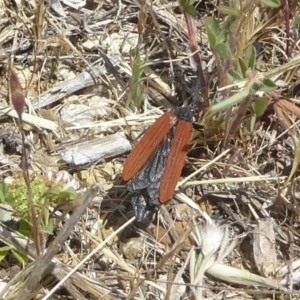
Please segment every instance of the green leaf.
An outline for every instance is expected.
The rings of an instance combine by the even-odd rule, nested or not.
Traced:
[[[272,80],[267,78],[268,79],[264,79],[262,82],[265,86],[269,88],[276,89],[276,85]]]
[[[0,186],[0,203],[6,203],[6,199],[8,192],[9,189],[7,185],[3,183],[1,183]]]
[[[187,6],[191,6],[195,4],[196,0],[180,0],[180,5],[184,8]]]
[[[24,265],[25,264],[28,262],[28,258],[20,252],[15,250],[16,249],[11,249],[11,250],[13,254],[17,259],[20,263]]]
[[[42,227],[43,233],[49,234],[49,235],[53,233],[54,228],[52,220],[48,220],[50,221],[46,224],[44,224],[43,229]]]
[[[181,0],[180,3],[180,5],[183,11],[188,13],[189,14],[194,17],[196,17],[197,13],[197,11],[195,7],[194,6],[194,5],[196,1],[197,0]]]
[[[236,81],[240,80],[244,78],[241,74],[233,70],[229,70],[227,76],[230,82],[232,83]]]
[[[61,191],[61,188],[57,186],[51,186],[43,195],[43,197],[49,195],[49,196],[54,197],[58,196]]]
[[[260,1],[268,6],[276,8],[280,6],[281,5],[280,0],[262,0]]]
[[[224,44],[226,41],[227,36],[224,34],[224,30],[223,33],[218,35],[216,38],[216,44],[215,42],[216,46],[218,44]]]
[[[225,114],[223,114],[215,123],[214,125],[217,127],[218,127],[225,122]]]
[[[17,195],[15,195],[15,191],[11,190],[10,191],[6,196],[5,199],[5,203],[9,204],[10,205],[15,206],[16,202],[16,199]]]
[[[254,46],[249,46],[251,47],[248,47],[245,53],[245,60],[247,63],[247,68],[253,70],[255,70],[256,58],[256,50]]]
[[[247,89],[245,89],[235,94],[229,98],[219,103],[212,106],[208,112],[208,115],[213,115],[218,112],[226,109],[240,102],[246,97],[249,95],[249,90]]]
[[[251,133],[252,132],[253,132],[256,121],[256,115],[253,115],[247,123],[246,126],[246,130]]]
[[[262,85],[260,81],[259,83],[254,83],[252,86],[253,91],[258,92],[258,91],[262,91],[261,87],[262,89]]]
[[[222,29],[219,34],[217,38],[217,42],[215,43],[222,43],[226,41],[227,39],[228,34],[231,32],[231,27],[232,27],[234,22],[236,19],[236,17],[234,16],[229,16],[226,20],[222,25]]]
[[[142,101],[142,97],[143,91],[142,84],[140,81],[140,77],[142,73],[142,59],[141,55],[139,51],[138,50],[133,64],[133,69],[130,88],[131,90],[131,98],[133,103],[138,109],[141,107]]]
[[[226,6],[220,5],[218,9],[220,13],[222,13],[228,15],[238,16],[239,13],[236,8],[234,8]]]
[[[64,190],[59,193],[58,197],[61,203],[63,201],[65,202],[69,200],[74,200],[76,197],[76,192],[74,188],[70,187],[68,189]]]
[[[31,230],[32,224],[28,224],[30,223],[24,220],[21,220],[19,230],[18,230],[19,232],[27,237],[31,238],[32,234],[31,235]]]
[[[230,49],[226,44],[222,43],[223,44],[216,44],[214,48],[213,47],[214,52],[215,50],[219,56],[224,59],[229,60],[233,59],[233,57]]]
[[[0,201],[1,203],[5,203],[5,198],[6,198],[3,191],[1,189],[0,191]]]
[[[216,43],[216,39],[218,34],[219,28],[219,22],[215,19],[211,17],[207,17],[205,20],[205,24],[207,31],[210,47],[213,49]]]
[[[268,79],[264,79],[264,80],[258,83],[253,84],[252,88],[253,88],[254,91],[262,91],[267,92],[276,90],[277,87],[276,86],[272,80]]]
[[[238,58],[237,64],[238,63],[237,67],[238,71],[242,78],[245,78],[246,74],[246,73],[248,69],[246,65],[242,59]]]
[[[254,109],[255,113],[257,116],[258,117],[262,116],[269,104],[269,99],[266,97],[261,97],[255,100],[255,102]]]
[[[191,5],[187,6],[184,8],[185,12],[186,12],[192,16],[192,17],[196,17],[197,13],[197,11],[195,7]]]
[[[0,248],[0,261],[2,261],[10,251],[12,248],[13,247],[8,246],[4,246]]]

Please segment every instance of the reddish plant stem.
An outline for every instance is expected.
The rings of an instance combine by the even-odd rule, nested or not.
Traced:
[[[196,39],[195,26],[191,16],[186,12],[183,9],[183,13],[187,24],[188,31],[189,43],[191,50],[193,53],[193,57],[196,63],[197,67],[197,71],[200,81],[201,85],[201,89],[206,89],[206,82],[203,71],[202,67],[200,53],[199,55]]]

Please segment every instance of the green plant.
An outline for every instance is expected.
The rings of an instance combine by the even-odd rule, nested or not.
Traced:
[[[135,108],[140,109],[143,101],[144,89],[144,85],[142,79],[141,81],[141,76],[143,72],[144,66],[144,59],[141,52],[144,30],[145,32],[145,25],[147,18],[147,5],[146,0],[142,0],[141,3],[138,24],[138,33],[139,35],[138,42],[133,52],[134,56],[132,63],[132,78],[131,76],[129,91],[127,104],[133,105]]]
[[[64,189],[64,182],[55,183],[49,187],[47,182],[43,178],[35,176],[30,177],[30,183],[33,195],[34,208],[37,216],[40,218],[40,233],[45,234],[52,234],[54,226],[49,211],[49,203],[53,202],[56,206],[74,200],[76,196],[76,191],[72,188]],[[0,184],[0,202],[11,206],[14,210],[13,216],[21,220],[21,225],[19,231],[27,236],[32,237],[31,228],[33,225],[32,218],[28,204],[27,197],[27,188],[23,178],[17,178],[11,185],[3,184],[5,183]]]
[[[27,257],[18,251],[12,246],[4,246],[0,248],[0,261],[1,261],[10,253],[12,253],[17,260],[22,264],[27,263],[28,259]]]
[[[280,4],[278,0],[272,1],[263,1],[259,2],[247,1],[242,2],[236,1],[231,2],[231,6],[219,6],[218,8],[220,13],[218,17],[207,17],[205,21],[209,45],[214,55],[217,68],[219,92],[218,94],[218,103],[211,106],[204,119],[203,123],[209,126],[214,127],[222,125],[225,129],[225,144],[229,134],[234,134],[238,128],[244,127],[249,132],[253,132],[257,119],[261,117],[272,102],[272,92],[276,90],[276,85],[267,73],[259,73],[257,70],[257,55],[255,47],[252,44],[257,41],[265,28],[270,25],[270,21],[264,18],[264,13],[270,12],[270,8],[266,7],[266,5],[277,8]],[[253,18],[254,12],[260,6],[261,11],[258,18]],[[258,97],[257,92],[261,92]]]
[[[34,209],[39,222],[39,233],[41,240],[45,242],[48,236],[53,234],[55,226],[52,216],[49,210],[49,204],[52,203],[54,207],[57,207],[67,203],[67,202],[72,201],[76,198],[76,191],[70,187],[65,190],[65,181],[54,182],[50,182],[41,177],[35,176],[30,176],[30,183],[33,197]],[[0,203],[10,205],[14,210],[13,215],[20,223],[18,230],[19,233],[32,239],[33,235],[32,232],[33,222],[30,208],[28,204],[27,195],[27,187],[23,177],[17,179],[11,184],[0,183]],[[4,259],[8,253],[12,253],[17,260],[22,264],[28,261],[27,260],[26,255],[24,255],[11,246],[5,246],[0,248],[0,261]]]

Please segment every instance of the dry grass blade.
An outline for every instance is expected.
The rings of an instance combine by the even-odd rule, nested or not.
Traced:
[[[62,265],[58,263],[56,263],[52,272],[61,284],[62,284],[69,290],[68,285],[71,285],[78,294],[78,288],[87,292],[88,292],[95,297],[99,298],[103,298],[110,300],[116,300],[118,296],[109,296],[110,290],[103,284],[96,280],[94,280],[84,275],[79,273],[80,272],[73,273],[71,277],[69,277],[70,272],[72,272],[72,268],[66,265]],[[56,290],[54,289],[48,293],[49,294],[42,299],[45,300],[52,296],[52,292]],[[124,296],[122,292],[118,297]],[[79,299],[78,298],[72,295],[75,299]],[[64,281],[67,276],[68,280]]]
[[[58,124],[56,122],[31,115],[27,113],[23,113],[22,116],[23,121],[36,127],[36,128],[49,130],[52,131],[56,130],[58,128]],[[14,118],[19,118],[18,113],[10,107],[8,107],[0,106],[0,114],[7,115]]]
[[[74,273],[90,258],[96,253],[98,253],[106,244],[109,240],[110,240],[121,231],[134,221],[134,218],[133,218],[129,220],[121,227],[111,236],[109,237],[101,243],[80,263],[65,276],[52,290],[50,293],[49,292],[45,298],[44,296],[44,300],[49,299],[50,296],[51,298],[52,293],[55,292],[58,287],[62,284]],[[134,272],[132,268],[129,267],[124,264],[123,260],[119,260],[119,264],[124,267],[125,265],[125,269],[129,270],[130,272]]]
[[[208,274],[223,281],[228,282],[234,284],[239,284],[247,286],[260,286],[270,288],[279,289],[281,288],[280,284],[275,281],[257,275],[244,270],[239,269],[224,265],[216,264],[207,270]]]

